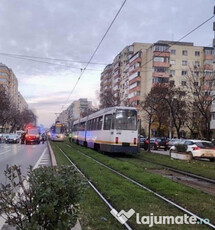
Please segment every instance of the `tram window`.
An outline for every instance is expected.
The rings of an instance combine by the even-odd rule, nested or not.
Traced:
[[[85,129],[85,122],[81,122],[83,123],[81,123],[80,122],[79,131],[84,131]]]
[[[104,124],[104,130],[110,130],[111,128],[112,114],[107,114],[109,115],[105,115]]]
[[[115,128],[121,130],[136,130],[137,128],[137,112],[134,110],[117,110],[115,120]]]
[[[98,130],[101,130],[102,128],[103,117],[102,116],[98,118]]]
[[[89,130],[92,130],[93,120],[90,120],[89,123]]]
[[[94,121],[94,130],[97,130],[97,119],[99,118],[95,118]]]

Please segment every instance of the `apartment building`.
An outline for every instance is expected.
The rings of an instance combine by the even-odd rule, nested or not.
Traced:
[[[28,108],[28,106],[25,100],[21,94],[18,90],[18,82],[17,78],[14,73],[12,69],[9,68],[5,65],[1,63],[0,64],[0,86],[1,84],[4,88],[6,93],[9,95],[11,103],[13,104],[15,108],[22,112],[23,110]]]
[[[205,83],[205,87],[212,87],[212,80],[214,67],[213,60],[213,48],[211,47],[194,46],[193,42],[156,41],[158,42],[152,44],[144,43],[134,43],[126,47],[114,58],[113,63],[106,66],[101,75],[100,92],[100,104],[105,95],[105,91],[113,89],[112,90],[118,105],[127,106],[134,106],[140,109],[140,103],[149,92],[153,86],[157,83],[174,85],[182,89],[187,90],[187,78],[189,74],[193,73],[197,76],[202,76],[206,79]],[[196,84],[200,84],[200,77]]]
[[[21,112],[22,112],[27,109],[28,109],[28,105],[24,98],[20,92],[18,92],[18,105],[17,109]]]
[[[9,68],[5,65],[1,63],[0,64],[0,83],[4,88],[7,94],[9,94],[10,86],[10,75],[11,73]]]
[[[87,98],[81,98],[77,100],[72,102],[70,106],[65,110],[61,113],[59,115],[56,120],[57,120],[65,124],[68,128],[68,129],[72,129],[71,128],[73,121],[78,119],[84,116],[88,113],[88,110],[92,109],[92,103],[90,100],[89,102]]]

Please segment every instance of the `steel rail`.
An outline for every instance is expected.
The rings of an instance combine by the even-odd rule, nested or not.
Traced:
[[[186,213],[191,216],[193,216],[202,223],[209,226],[214,229],[215,229],[215,225],[210,223],[211,222],[205,222],[204,219],[206,218],[202,218],[190,211],[178,204],[166,198],[158,193],[147,187],[134,180],[112,168],[97,160],[92,157],[91,157],[87,155],[81,151],[76,149],[77,151],[86,157],[94,161],[100,165],[106,168],[120,176],[124,178],[138,186],[151,193],[168,203],[174,206],[185,213]],[[65,144],[69,147],[72,148],[71,145]]]
[[[196,179],[199,179],[210,183],[215,184],[215,180],[213,179],[208,178],[195,174],[185,171],[182,171],[173,167],[163,164],[144,159],[144,161],[158,165],[165,167],[165,168],[174,172],[175,172],[185,175],[192,177]]]
[[[63,154],[67,159],[76,169],[87,181],[88,183],[99,196],[112,211],[113,209],[116,213],[117,214],[118,212],[116,210],[107,200],[102,194],[93,184],[86,176],[78,167],[66,154],[59,146],[57,146],[58,148]],[[126,229],[131,230],[133,230],[126,222],[122,225],[124,225]],[[118,218],[120,218],[119,216]],[[123,222],[123,219],[122,220]]]

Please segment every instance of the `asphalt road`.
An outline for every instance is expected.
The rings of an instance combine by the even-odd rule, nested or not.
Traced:
[[[24,145],[18,144],[9,144],[1,143],[0,146],[0,183],[1,183],[5,184],[7,181],[5,176],[4,173],[5,170],[7,165],[11,166],[14,165],[20,165],[23,174],[26,175],[30,165],[34,167],[40,158],[42,154],[48,152],[47,145],[42,143],[38,145],[36,144],[28,145],[22,144]]]

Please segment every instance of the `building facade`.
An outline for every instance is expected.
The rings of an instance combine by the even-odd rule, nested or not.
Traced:
[[[89,102],[87,98],[81,98],[77,100],[72,102],[70,106],[67,109],[60,113],[56,120],[56,121],[60,121],[62,123],[67,126],[69,132],[70,130],[71,132],[71,127],[73,123],[73,121],[85,116],[87,115],[90,109],[91,111],[92,107],[92,103],[90,100]]]
[[[14,108],[19,110],[21,112],[25,109],[29,108],[24,98],[18,90],[18,82],[17,78],[14,73],[12,69],[9,68],[5,65],[1,63],[0,64],[0,86],[1,84],[4,88],[7,95],[9,96],[10,100],[11,103]]]
[[[158,41],[156,42],[152,44],[144,43],[134,43],[126,47],[114,58],[113,63],[107,65],[101,75],[100,90],[100,103],[101,103],[106,91],[112,89],[114,97],[118,105],[127,106],[133,106],[140,110],[140,116],[142,117],[143,113],[140,106],[141,101],[143,101],[145,96],[149,93],[151,89],[156,83],[172,85],[179,87],[183,90],[187,90],[188,80],[188,76],[194,73],[198,80],[197,80],[196,84],[200,84],[203,76],[204,79],[205,89],[209,87],[212,90],[214,71],[213,55],[214,51],[213,47],[194,46],[193,42]],[[147,129],[146,125],[142,128]]]

